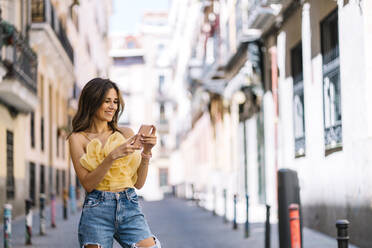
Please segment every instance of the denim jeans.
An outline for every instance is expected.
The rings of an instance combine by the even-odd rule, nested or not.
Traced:
[[[153,237],[155,241],[153,248],[161,248],[160,243],[152,234],[139,205],[138,198],[134,188],[129,188],[121,192],[110,192],[94,190],[86,195],[80,220],[78,234],[80,245],[82,247],[89,244],[95,244],[102,248],[112,248],[113,244],[114,237],[120,245],[125,248],[135,248],[138,242],[149,237]]]

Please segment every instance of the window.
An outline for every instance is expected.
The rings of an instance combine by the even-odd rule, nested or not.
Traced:
[[[161,102],[160,105],[160,114],[162,117],[165,113],[165,106],[164,102]]]
[[[34,148],[35,148],[35,120],[34,116],[35,118],[34,112],[31,112],[30,121],[30,131],[31,143],[31,147]]]
[[[14,141],[13,132],[7,130],[6,140],[7,148],[7,169],[6,188],[6,195],[8,200],[10,199],[14,199],[15,195],[15,191],[14,174]]]
[[[164,135],[160,135],[160,145],[163,150],[165,147],[166,142],[165,139]]]
[[[165,186],[169,185],[168,184],[168,168],[159,168],[159,185],[160,187]]]
[[[44,22],[45,20],[45,2],[42,0],[33,0],[31,4],[31,14],[32,22]]]
[[[60,175],[60,170],[57,169],[55,174],[56,176],[56,194],[59,195],[60,193],[60,181],[59,177],[60,179],[59,173]]]
[[[29,168],[29,196],[32,201],[32,202],[34,205],[36,200],[35,189],[35,182],[36,174],[35,167],[35,163],[31,162],[30,161]]]
[[[300,43],[294,47],[291,51],[291,65],[293,81],[293,121],[294,127],[295,149],[295,157],[305,156],[305,129],[304,106],[304,97],[303,74],[302,51],[302,44]]]
[[[56,134],[56,156],[59,157],[59,132],[57,127]]]
[[[40,125],[41,131],[41,137],[40,135],[41,139],[41,150],[44,151],[44,119],[45,118],[41,117],[41,127]]]
[[[66,171],[64,170],[62,170],[62,189],[66,189]]]
[[[51,166],[49,166],[49,190],[51,194],[53,191],[53,167]]]
[[[340,74],[339,57],[338,23],[338,12],[337,9],[321,22],[321,45],[323,61],[323,104],[324,126],[324,139],[326,151],[336,149],[342,147],[342,127],[341,104]]]
[[[159,75],[158,82],[159,82],[158,89],[159,94],[163,94],[164,92],[164,75]]]
[[[145,62],[143,56],[135,56],[131,57],[115,57],[113,60],[114,67],[115,66],[126,66],[140,64],[144,64]]]
[[[44,165],[40,165],[40,193],[42,193],[40,194],[45,193],[45,167]]]
[[[161,43],[157,45],[157,48],[158,52],[162,52],[164,50],[165,46],[165,45]]]
[[[129,49],[133,49],[136,48],[136,45],[134,41],[129,41],[127,44],[127,48]]]

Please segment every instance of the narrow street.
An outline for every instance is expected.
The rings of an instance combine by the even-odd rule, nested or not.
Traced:
[[[196,206],[192,202],[181,199],[169,197],[161,201],[153,202],[145,202],[142,204],[146,217],[153,232],[161,241],[164,248],[171,248],[175,247],[180,248],[233,248],[240,247],[265,248],[264,244],[265,232],[264,223],[254,223],[250,225],[250,238],[244,239],[244,225],[239,225],[238,230],[233,230],[231,222],[225,224],[221,216],[213,216],[211,212]],[[304,228],[304,238],[303,248],[336,248],[337,244],[336,239],[307,228]],[[277,225],[271,225],[271,248],[279,248],[279,243]],[[356,246],[349,245],[350,248],[356,248]]]
[[[251,235],[247,240],[243,236],[244,229],[241,224],[236,231],[232,229],[232,223],[224,223],[222,217],[213,216],[211,212],[196,206],[191,201],[169,197],[161,201],[145,202],[141,202],[142,207],[153,233],[161,240],[163,248],[228,248],[245,247],[264,248],[264,235],[265,231],[263,223],[257,223],[251,224]],[[32,245],[25,246],[25,220],[23,217],[13,220],[12,225],[12,248],[46,248],[55,247],[68,248],[79,247],[77,236],[77,231],[80,214],[79,211],[74,214],[70,214],[68,220],[62,220],[62,209],[61,204],[58,204],[56,222],[58,227],[54,229],[50,228],[50,212],[48,207],[46,212],[47,222],[47,230],[45,236],[39,236],[39,221],[38,212],[34,212]],[[336,239],[305,228],[304,231],[304,248],[333,248],[337,247]],[[277,225],[272,225],[271,248],[279,248]],[[3,245],[3,235],[1,235],[0,241]],[[3,234],[3,227],[1,224],[0,230]],[[116,242],[114,248],[120,247]],[[349,245],[350,248],[357,247]]]

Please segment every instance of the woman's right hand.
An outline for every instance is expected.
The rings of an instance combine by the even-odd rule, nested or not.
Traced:
[[[131,154],[135,151],[141,149],[141,146],[138,146],[132,145],[134,141],[138,135],[134,135],[131,137],[125,142],[110,152],[109,156],[110,156],[112,160],[115,160],[126,156]]]

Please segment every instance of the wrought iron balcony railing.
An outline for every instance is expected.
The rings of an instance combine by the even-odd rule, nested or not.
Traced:
[[[54,31],[65,51],[73,64],[74,61],[74,52],[72,47],[68,39],[65,31],[60,21],[56,16],[54,8],[50,1],[51,0],[32,0],[32,4],[31,8],[32,12],[31,17],[33,23],[48,23]]]
[[[19,79],[19,81],[25,85],[29,90],[36,94],[37,90],[37,57],[28,44],[24,38],[17,32],[13,26],[9,24],[4,21],[0,23],[1,30],[8,30],[12,33],[8,33],[0,32],[0,38],[2,42],[2,45],[5,45],[5,53],[2,53],[1,62],[8,68],[7,76],[13,76]],[[3,39],[6,37],[6,40]]]

